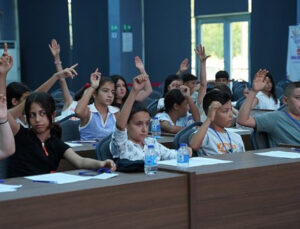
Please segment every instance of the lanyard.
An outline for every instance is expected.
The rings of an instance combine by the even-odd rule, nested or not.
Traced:
[[[230,149],[228,150],[225,145],[221,137],[217,131],[211,127],[208,128],[210,128],[214,131],[222,143],[222,144],[225,149],[227,153],[232,153],[233,151],[232,142],[230,136],[226,130],[225,130],[227,134],[230,144]]]
[[[296,120],[289,114],[287,113],[289,112],[284,111],[284,112],[288,118],[289,117],[300,129],[300,124],[296,121],[298,120]]]

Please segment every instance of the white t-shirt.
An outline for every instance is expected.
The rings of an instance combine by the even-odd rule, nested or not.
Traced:
[[[157,108],[158,111],[164,108],[164,98],[160,98],[158,101]]]
[[[270,96],[270,97],[263,93],[264,92],[259,91],[256,96],[257,100],[258,98],[258,103],[255,108],[257,109],[261,109],[276,110],[280,107],[280,102],[277,98],[277,105],[275,102],[272,96]]]
[[[186,116],[182,117],[179,118],[176,122],[176,126],[184,127],[194,122],[192,115],[188,112],[187,112]],[[159,113],[155,115],[159,120],[160,121],[167,121],[171,124],[169,125],[175,126],[175,125],[172,120],[168,114],[169,113],[164,112],[163,113]]]
[[[198,151],[198,155],[201,156],[205,156],[223,154],[230,153],[230,151],[235,152],[245,152],[244,144],[242,139],[241,136],[231,131],[228,131],[224,133],[217,132],[218,136],[212,128],[208,128],[207,132],[202,143],[202,145]],[[226,150],[224,147],[225,144]],[[192,133],[195,134],[196,132]]]

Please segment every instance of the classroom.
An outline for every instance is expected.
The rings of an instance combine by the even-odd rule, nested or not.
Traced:
[[[299,228],[300,221],[300,0],[117,0],[0,0],[0,228],[176,228]]]

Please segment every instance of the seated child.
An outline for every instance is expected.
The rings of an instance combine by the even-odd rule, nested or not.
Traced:
[[[182,80],[179,75],[169,75],[165,80],[164,85],[164,89],[163,98],[160,98],[158,102],[157,109],[157,110],[161,110],[164,109],[164,100],[165,96],[167,93],[169,91],[176,88],[177,89],[179,89],[182,84],[183,84]]]
[[[147,145],[154,145],[155,151],[157,154],[159,160],[164,160],[176,158],[177,155],[175,150],[168,149],[159,143],[153,138],[147,137],[149,128],[150,119],[150,115],[148,111],[142,104],[137,102],[134,105],[134,102],[139,92],[145,86],[145,82],[148,80],[148,76],[142,74],[134,78],[133,82],[133,86],[123,107],[117,119],[116,128],[112,136],[110,144],[110,149],[113,156],[115,158],[127,159],[132,160],[144,160],[145,152]],[[191,156],[191,149],[190,154]]]
[[[80,100],[75,110],[76,114],[80,119],[80,125],[79,129],[80,135],[81,140],[91,140],[96,139],[101,140],[113,132],[115,128],[116,118],[116,114],[118,113],[119,109],[110,105],[112,104],[114,98],[115,90],[115,85],[113,81],[109,78],[105,77],[101,78],[101,73],[97,70],[93,73],[92,73],[90,78],[91,82],[91,85],[86,91]],[[89,106],[89,101],[93,95],[94,100],[94,104]]]
[[[225,129],[226,127],[230,127],[232,122],[233,116],[230,95],[224,92],[217,90],[212,90],[206,94],[203,100],[203,107],[205,112],[207,116],[206,120],[191,137],[190,141],[190,145],[194,151],[197,151],[199,156],[204,155],[208,156],[212,155],[229,153],[238,152],[243,152],[245,151],[243,142],[241,136]]]
[[[165,112],[159,113],[155,116],[159,119],[161,126],[161,130],[165,132],[176,134],[178,132],[186,126],[196,121],[200,121],[200,115],[198,109],[191,98],[189,88],[186,86],[182,85],[180,89],[174,89],[168,92],[165,97]],[[190,108],[192,115],[188,112]]]
[[[45,92],[35,92],[28,96],[25,103],[25,112],[29,128],[24,128],[18,124],[10,114],[8,117],[9,123],[15,137],[16,151],[14,155],[9,158],[8,171],[8,176],[13,177],[33,175],[48,173],[57,170],[60,161],[63,157],[77,168],[88,169],[98,169],[102,167],[108,167],[113,170],[115,170],[115,166],[114,162],[110,160],[102,161],[81,157],[72,150],[72,148],[60,140],[61,130],[57,124],[53,123],[53,120],[55,116],[55,103],[53,98]]]
[[[270,147],[275,147],[281,143],[295,145],[300,144],[300,81],[291,83],[286,87],[285,91],[285,95],[283,101],[286,106],[286,110],[269,112],[255,117],[250,116],[251,107],[256,97],[257,93],[265,88],[267,83],[267,78],[266,78],[268,71],[264,70],[259,70],[256,74],[252,84],[252,89],[249,93],[239,112],[238,118],[237,122],[241,125],[249,127],[254,128],[258,131],[267,133]]]

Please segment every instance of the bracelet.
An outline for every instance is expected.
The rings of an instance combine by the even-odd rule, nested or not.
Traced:
[[[62,64],[62,62],[60,61],[54,61],[54,64]]]
[[[0,122],[0,125],[2,125],[8,122],[8,120],[7,120],[3,122]]]

